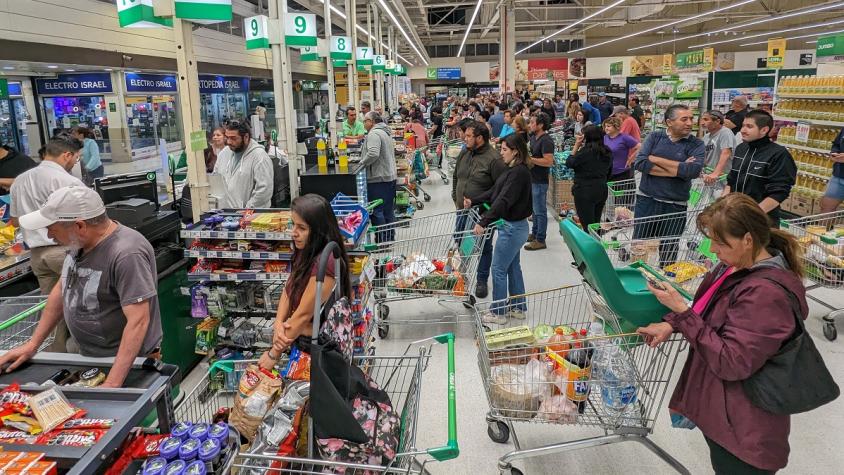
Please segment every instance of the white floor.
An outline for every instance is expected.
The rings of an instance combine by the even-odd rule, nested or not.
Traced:
[[[409,342],[452,330],[457,334],[456,359],[457,413],[460,455],[457,459],[441,463],[431,463],[427,467],[433,474],[498,474],[498,458],[514,449],[512,444],[496,444],[488,438],[485,417],[488,408],[479,371],[473,326],[469,323],[456,325],[392,325],[388,339],[377,342],[377,354],[384,355],[401,353]],[[844,397],[814,412],[793,417],[789,466],[781,473],[800,474],[825,474],[842,473],[844,454],[842,447],[844,428]],[[639,444],[627,442],[612,445],[541,456],[516,462],[514,466],[528,474],[574,473],[603,474],[663,474],[676,473],[658,457]],[[446,353],[444,347],[435,346],[429,366],[424,374],[417,447],[423,449],[442,445],[446,440]],[[570,266],[571,258],[557,230],[557,222],[549,217],[548,250],[532,252],[522,251],[521,258],[528,292],[579,283],[580,275]],[[694,474],[712,473],[704,440],[700,432],[671,428],[667,410],[663,407],[651,439],[681,462]],[[520,424],[515,428],[523,448],[604,435],[601,431],[565,425]],[[820,318],[828,311],[810,300],[812,312],[807,326],[833,375],[844,385],[844,340],[830,343],[822,336]],[[432,319],[445,314],[445,310],[430,300],[417,300],[391,304],[391,321],[404,317],[425,316]],[[424,187],[433,197],[420,214],[431,214],[453,210],[450,195],[451,185],[444,185],[436,176]],[[819,290],[811,292],[839,308],[844,307],[844,292]],[[200,375],[196,371],[187,378],[194,381]],[[453,308],[463,313],[469,312],[459,305]]]

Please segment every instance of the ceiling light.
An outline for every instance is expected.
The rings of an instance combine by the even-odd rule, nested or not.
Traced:
[[[383,10],[385,11],[392,22],[399,30],[402,34],[408,43],[413,49],[416,53],[419,58],[427,65],[428,63],[424,56],[411,39],[405,30],[400,24],[392,12],[386,4],[384,0],[379,0]],[[483,0],[479,0],[479,2]]]
[[[744,36],[743,38],[734,38],[718,41],[698,45],[688,46],[689,49],[704,47],[712,45],[731,42],[739,40],[744,40],[759,37],[772,35],[772,32],[766,32],[757,34]],[[838,20],[834,21],[826,22],[818,24],[807,25],[785,29],[777,30],[776,34],[792,31],[796,31],[816,28],[844,23],[844,20]]]
[[[111,68],[106,68],[103,70],[108,72],[113,71],[113,69]]]
[[[781,38],[781,39],[788,40],[807,38],[818,36],[841,33],[844,32],[844,30],[836,30],[838,31],[825,32],[808,34],[804,35],[796,36]],[[755,42],[739,45],[742,46],[749,46],[763,44],[765,44],[769,41],[767,40],[763,41]],[[769,39],[780,39],[779,37],[773,37]]]
[[[545,39],[549,39],[560,34],[561,33],[570,29],[579,24],[584,22],[589,19],[601,14],[618,5],[622,3],[627,0],[619,0],[614,3],[608,6],[574,22],[555,32],[545,37],[516,52],[516,54],[520,54],[534,46],[540,43]]]
[[[483,0],[478,0],[472,15],[469,23],[466,28],[465,32],[456,56],[459,57],[461,55],[469,34],[473,26]],[[379,0],[383,2],[383,0]]]
[[[344,20],[347,18],[345,13],[334,6],[330,5],[330,10]],[[372,41],[377,39],[372,35],[365,29],[359,24],[354,25],[357,30],[368,36]],[[378,40],[382,48],[392,53],[392,50],[385,44],[382,41]],[[396,52],[396,56],[401,60],[410,65],[411,63],[406,59]],[[323,4],[324,4],[324,0],[318,0]]]
[[[775,16],[753,21],[748,23],[736,24],[729,27],[709,32],[691,35],[676,39],[666,40],[628,49],[627,51],[632,51],[675,42],[676,41],[683,41],[694,38],[723,32],[726,36],[728,30],[736,29],[788,18],[827,10],[838,7],[844,6],[844,2],[837,2],[811,8],[784,14],[780,14]],[[729,24],[729,17],[725,20]]]
[[[3,69],[6,70],[13,70],[16,68],[12,66],[4,66]]]
[[[52,69],[56,69],[59,67],[56,65],[48,65],[47,68]]]
[[[756,1],[758,0],[744,0],[737,3],[698,14],[690,17],[684,18],[665,24],[632,33],[627,35],[602,42],[572,50],[568,53],[578,52],[622,40],[667,27],[672,26],[676,24],[683,23],[723,11],[739,7]]]
[[[66,72],[75,72],[75,69],[65,69]]]

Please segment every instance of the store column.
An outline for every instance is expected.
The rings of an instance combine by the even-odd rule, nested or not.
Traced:
[[[337,111],[334,67],[330,52],[326,56],[326,68],[328,84],[328,105],[329,109],[328,120],[328,124],[329,146],[332,147],[337,144]],[[329,52],[332,44],[332,29],[333,25],[331,21],[331,0],[324,0],[324,23],[326,42],[329,47]]]
[[[296,153],[296,147],[295,112],[293,104],[293,89],[292,84],[290,50],[287,46],[284,30],[287,12],[287,2],[283,0],[270,0],[269,5],[270,18],[277,20],[276,34],[271,39],[272,62],[273,68],[273,90],[275,101],[275,116],[277,127],[279,128],[278,145],[282,150],[286,150],[288,154],[290,190],[291,199],[299,195],[298,175],[303,166]]]
[[[384,55],[384,50],[382,40],[381,12],[378,7],[374,5],[373,14],[375,23],[375,47],[379,55]],[[384,96],[385,92],[384,85],[384,74],[383,70],[379,70],[376,75],[376,91],[375,98],[376,104],[381,106],[383,112],[386,106]]]
[[[346,34],[351,38],[353,55],[351,60],[347,66],[348,76],[347,74],[348,100],[349,104],[359,109],[359,92],[357,68],[357,60],[356,55],[358,44],[356,26],[356,0],[345,0],[346,22]]]
[[[499,87],[502,94],[515,91],[515,78],[516,74],[515,59],[516,44],[515,27],[515,0],[507,0],[499,5],[500,30]]]

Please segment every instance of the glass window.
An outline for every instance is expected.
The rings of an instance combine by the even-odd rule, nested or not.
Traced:
[[[103,96],[68,96],[64,97],[53,97],[43,98],[44,111],[48,133],[52,136],[59,132],[67,130],[75,126],[84,126],[91,130],[99,147],[102,158],[110,158],[111,148],[109,141],[108,122],[106,110],[106,104]]]
[[[247,101],[245,93],[207,93],[200,95],[201,105],[201,119],[205,129],[210,133],[214,128],[219,127],[232,120],[248,120]]]
[[[158,95],[154,96],[131,96],[126,98],[126,106],[127,126],[131,143],[132,155],[133,159],[147,158],[151,156],[158,156],[158,146],[161,139],[166,141],[168,152],[173,153],[183,150],[182,141],[182,134],[177,103],[177,97],[173,95]]]

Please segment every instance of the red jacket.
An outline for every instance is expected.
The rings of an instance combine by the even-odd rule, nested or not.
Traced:
[[[796,323],[790,298],[781,287],[763,277],[771,278],[794,293],[800,303],[803,319],[808,315],[804,286],[799,278],[785,267],[783,258],[778,256],[762,262],[751,268],[735,272],[727,277],[700,316],[690,309],[682,313],[670,313],[663,318],[687,338],[690,345],[689,355],[669,405],[672,410],[685,416],[696,424],[705,435],[745,462],[762,469],[777,470],[787,466],[789,447],[790,416],[775,415],[754,406],[743,392],[742,381],[757,372],[795,331]],[[695,298],[699,298],[725,268],[720,264],[703,280]]]

